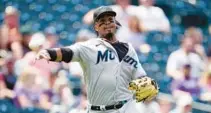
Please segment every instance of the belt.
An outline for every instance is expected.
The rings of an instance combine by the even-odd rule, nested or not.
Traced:
[[[103,105],[99,106],[95,106],[93,105],[91,106],[91,110],[100,111],[104,111],[108,110],[117,109],[121,108],[124,104],[128,102],[128,100],[123,100],[125,101],[121,101],[116,104],[112,105],[104,106]]]

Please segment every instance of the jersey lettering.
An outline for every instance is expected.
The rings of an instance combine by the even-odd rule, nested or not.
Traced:
[[[108,50],[104,51],[106,52],[98,51],[97,60],[96,64],[97,64],[102,61],[107,62],[109,58],[109,60],[114,60],[115,58],[114,54],[112,54],[112,52]]]
[[[128,63],[133,66],[135,67],[133,68],[137,68],[138,62],[133,58],[129,56],[127,56],[122,60],[125,61],[127,63]]]

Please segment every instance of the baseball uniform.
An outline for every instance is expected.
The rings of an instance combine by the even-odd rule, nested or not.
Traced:
[[[117,42],[117,44],[111,44],[100,38],[92,39],[85,42],[80,42],[73,45],[66,47],[72,49],[73,53],[72,61],[78,61],[81,65],[83,69],[85,82],[87,86],[87,93],[89,105],[88,106],[88,112],[91,113],[136,113],[135,105],[135,101],[133,100],[133,96],[132,92],[128,90],[128,85],[130,81],[135,79],[146,74],[141,65],[139,61],[138,57],[134,49],[131,44]],[[105,110],[105,106],[118,104],[117,103],[121,101],[125,101],[124,105],[121,108],[112,110]],[[91,110],[92,106],[100,106],[100,110]],[[121,53],[121,49],[118,48],[122,48],[128,51],[125,54]]]

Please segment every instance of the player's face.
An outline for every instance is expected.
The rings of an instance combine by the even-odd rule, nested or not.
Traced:
[[[113,16],[109,15],[105,15],[101,17],[95,24],[95,30],[100,34],[98,35],[105,36],[110,33],[114,34],[116,31],[117,26],[116,28],[115,18]]]

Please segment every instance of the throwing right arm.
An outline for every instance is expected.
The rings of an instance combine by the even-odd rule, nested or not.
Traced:
[[[74,53],[73,52],[70,48],[54,48],[50,49],[46,49],[42,50],[39,52],[38,53],[35,59],[36,60],[44,59],[48,61],[60,62],[63,61],[67,63],[71,61]]]

